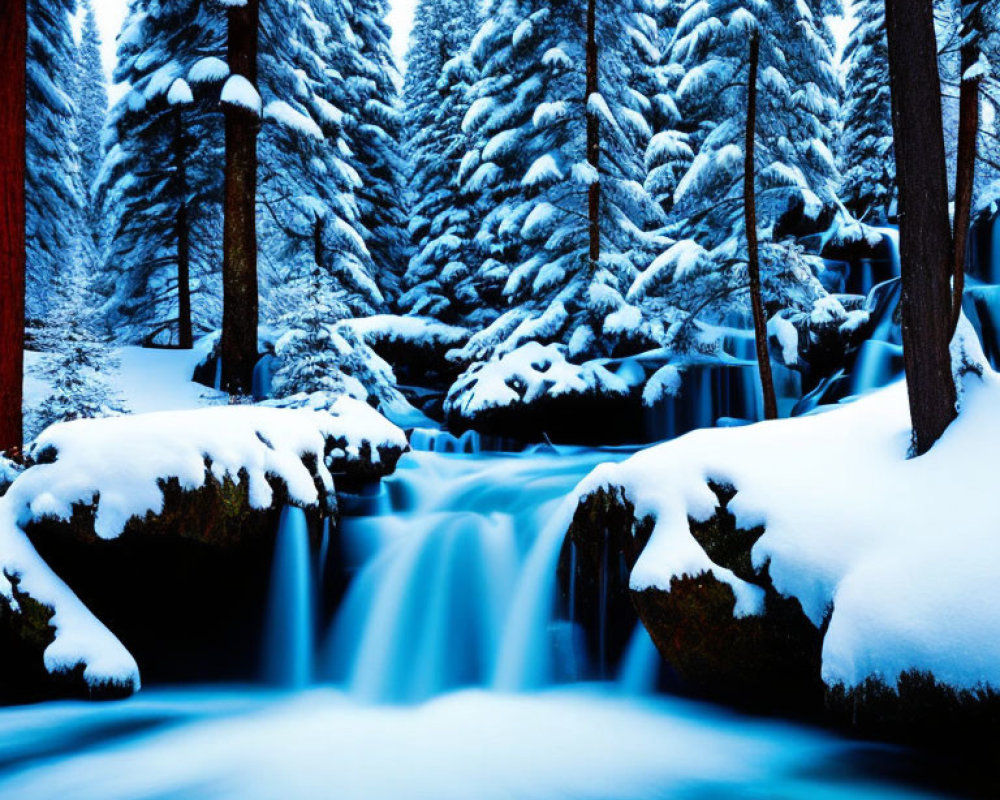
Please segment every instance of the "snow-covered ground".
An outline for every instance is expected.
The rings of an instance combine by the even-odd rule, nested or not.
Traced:
[[[151,349],[129,346],[117,349],[112,353],[119,363],[118,367],[109,377],[109,384],[130,412],[137,413],[191,409],[205,406],[226,404],[226,395],[191,381],[195,368],[206,356],[205,346],[212,343],[203,339],[193,350]],[[28,351],[25,358],[25,405],[29,408],[40,402],[50,390],[35,374],[35,368],[46,355]]]
[[[985,367],[983,375],[965,373],[960,417],[926,456],[909,460],[910,432],[906,387],[901,382],[826,413],[732,429],[701,430],[638,454],[622,464],[601,466],[579,486],[572,502],[603,486],[623,486],[639,517],[655,516],[655,532],[630,575],[633,590],[655,587],[669,591],[671,578],[710,572],[733,588],[738,616],[759,613],[763,604],[763,590],[713,563],[690,532],[689,517],[702,522],[712,517],[719,502],[707,482],[733,485],[738,492],[729,506],[740,529],[767,528],[751,552],[755,569],[767,565],[776,590],[801,602],[804,612],[818,627],[831,615],[823,646],[823,680],[852,687],[875,675],[893,686],[900,673],[912,669],[932,672],[937,679],[957,687],[1000,686],[1000,511],[997,505],[995,460],[1000,449],[1000,375]],[[982,363],[981,352],[965,354]],[[966,337],[966,348],[979,346]]]

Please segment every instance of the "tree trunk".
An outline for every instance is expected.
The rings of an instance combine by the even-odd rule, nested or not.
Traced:
[[[181,198],[175,221],[175,231],[177,243],[178,315],[178,344],[181,349],[191,349],[193,345],[193,332],[191,308],[190,271],[190,222],[187,201],[188,188],[186,167],[187,153],[182,111],[177,110],[175,120],[176,124],[174,143],[175,165]]]
[[[899,197],[900,254],[902,269],[902,333],[915,456],[927,452],[956,416],[956,389],[952,375],[950,352],[952,298],[949,277],[954,256],[948,213],[948,194],[936,42],[931,0],[886,0],[886,18],[893,127]]]
[[[755,182],[755,135],[760,42],[758,31],[754,30],[750,37],[746,126],[745,131],[744,198],[745,223],[748,253],[748,265],[751,301],[754,325],[756,349],[764,407],[764,418],[769,420],[778,418],[777,404],[768,345],[767,321],[762,294],[756,213]]]
[[[593,97],[599,93],[598,64],[599,53],[596,38],[596,10],[597,0],[588,0],[586,22],[586,150],[588,163],[596,173],[599,169],[600,155],[600,120],[591,103]],[[596,271],[600,258],[600,222],[601,188],[599,180],[595,179],[588,188],[588,204],[589,258],[591,270]]]
[[[959,114],[953,235],[953,260],[952,265],[953,287],[952,318],[951,331],[955,331],[961,314],[963,295],[968,231],[970,226],[980,109],[980,78],[964,80],[963,74],[979,60],[979,48],[975,35],[978,29],[978,0],[963,0],[961,7],[962,11],[961,33],[962,37],[961,56]]]
[[[256,142],[259,120],[253,112],[245,108],[227,104],[225,108],[226,157],[223,286],[223,316],[221,346],[221,388],[232,394],[248,394],[252,386],[252,376],[258,355],[257,342],[258,304],[256,221],[255,217],[257,166]],[[230,8],[228,23],[228,57],[231,74],[244,76],[255,88],[257,83],[257,59],[259,20],[259,0],[247,0],[244,6]]]
[[[0,451],[18,457],[23,443],[22,419],[25,267],[25,175],[26,41],[27,33],[26,0],[0,0],[0,67],[4,75],[0,83]]]

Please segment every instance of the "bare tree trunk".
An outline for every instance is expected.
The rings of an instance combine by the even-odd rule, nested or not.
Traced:
[[[187,152],[182,113],[178,108],[175,119],[175,134],[174,143],[175,167],[182,196],[175,220],[175,233],[177,241],[178,344],[181,349],[191,349],[193,345],[193,332],[191,306],[190,267],[190,221],[186,198],[188,190],[186,164]]]
[[[970,227],[980,109],[980,81],[978,77],[968,80],[964,79],[965,72],[978,62],[979,56],[979,47],[974,35],[978,27],[977,20],[978,0],[963,0],[961,31],[963,43],[961,47],[961,65],[955,197],[952,274],[953,278],[952,334],[956,328],[961,314],[964,286],[965,266],[968,232]]]
[[[23,443],[22,409],[23,393],[24,305],[25,281],[25,173],[26,41],[27,33],[26,0],[0,0],[0,67],[4,75],[0,83],[0,452],[18,456]]]
[[[592,98],[599,93],[598,48],[596,37],[596,12],[597,0],[588,0],[586,22],[586,148],[588,163],[596,173],[599,169],[600,155],[600,121],[595,109],[592,108]],[[600,220],[601,188],[599,180],[595,179],[588,188],[589,256],[591,269],[596,271],[600,258]]]
[[[223,318],[221,344],[221,388],[230,393],[249,393],[252,386],[252,376],[258,355],[257,340],[258,309],[257,248],[255,210],[256,202],[258,117],[251,111],[228,103],[225,108],[226,159],[223,285]],[[246,0],[246,5],[229,9],[228,32],[228,57],[231,74],[244,76],[253,86],[257,86],[257,60],[259,21],[259,0]]]
[[[756,350],[764,405],[764,417],[769,420],[778,418],[777,403],[768,345],[767,320],[762,296],[756,211],[755,184],[755,138],[760,39],[758,31],[754,30],[750,37],[746,126],[745,131],[744,198],[745,223],[748,252],[748,265],[752,311],[754,324]]]
[[[950,353],[952,298],[949,276],[954,258],[948,211],[948,194],[942,118],[940,111],[940,88],[932,0],[886,0],[886,22],[893,124],[899,201],[900,254],[902,267],[902,333],[915,456],[927,452],[956,416],[956,389],[952,374]]]

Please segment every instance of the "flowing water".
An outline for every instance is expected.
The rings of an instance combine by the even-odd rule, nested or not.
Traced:
[[[519,454],[469,453],[476,443],[425,431],[414,439],[429,451],[405,455],[396,474],[345,519],[339,542],[324,535],[317,564],[301,511],[286,509],[278,531],[263,654],[265,686],[145,690],[133,699],[115,704],[55,703],[0,711],[0,797],[71,800],[339,798],[378,799],[584,798],[859,797],[926,797],[890,780],[909,761],[905,751],[850,742],[807,727],[745,718],[708,706],[654,695],[660,661],[645,630],[637,629],[620,665],[617,682],[569,685],[581,654],[574,646],[573,624],[556,616],[556,562],[568,519],[561,501],[597,463],[625,458],[627,451],[545,447]],[[336,617],[322,625],[316,615],[319,588],[334,571],[350,576]]]

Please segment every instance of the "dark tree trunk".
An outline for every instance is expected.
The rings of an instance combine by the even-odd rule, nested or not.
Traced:
[[[591,98],[599,92],[598,61],[599,52],[596,37],[596,10],[597,0],[588,0],[586,22],[586,148],[588,164],[597,172],[599,168],[600,158],[600,121],[596,112],[591,106]],[[599,180],[595,180],[589,185],[588,196],[589,261],[591,269],[596,271],[600,258],[600,220],[601,188]]]
[[[899,199],[900,254],[902,267],[902,333],[915,456],[927,452],[956,416],[956,389],[952,374],[950,353],[952,298],[949,277],[954,254],[948,212],[948,192],[942,119],[940,111],[940,88],[932,0],[886,0],[886,20],[893,125]]]
[[[744,202],[745,223],[748,252],[748,266],[751,302],[754,325],[756,350],[764,405],[764,417],[769,420],[778,418],[777,403],[768,345],[767,320],[762,296],[756,211],[755,184],[755,138],[760,39],[757,30],[751,33],[748,76],[747,113],[745,131]]]
[[[177,241],[178,321],[178,344],[181,349],[191,349],[193,345],[193,332],[191,306],[190,267],[190,222],[187,201],[188,188],[186,167],[187,151],[182,111],[178,110],[175,118],[176,122],[174,144],[175,166],[181,197],[175,221],[175,233]]]
[[[978,62],[979,48],[975,34],[979,27],[977,15],[979,0],[962,0],[962,33],[959,112],[953,238],[953,295],[951,331],[954,332],[960,318],[964,288],[965,264],[975,176],[976,151],[979,126],[980,102],[979,98],[980,82],[978,77],[967,81],[962,78],[967,70]]]
[[[23,441],[22,419],[25,268],[25,171],[26,39],[27,33],[26,0],[0,0],[0,67],[4,75],[0,83],[0,451],[18,457]]]
[[[226,157],[223,286],[223,318],[221,344],[221,389],[233,394],[248,394],[251,389],[253,372],[258,355],[257,342],[258,302],[256,222],[255,217],[257,170],[257,134],[260,121],[252,110],[228,104],[225,108]],[[259,0],[247,0],[246,6],[230,8],[228,26],[228,57],[231,74],[244,76],[253,86],[257,86],[257,58],[259,23]]]

